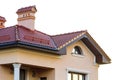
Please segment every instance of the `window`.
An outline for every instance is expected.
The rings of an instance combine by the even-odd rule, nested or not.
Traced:
[[[68,80],[85,80],[85,74],[78,73],[70,72],[68,74]]]
[[[20,80],[26,80],[26,70],[22,69],[20,69]]]
[[[75,46],[72,51],[73,54],[83,55],[82,49],[78,46]]]
[[[40,80],[47,80],[47,77],[41,77]]]

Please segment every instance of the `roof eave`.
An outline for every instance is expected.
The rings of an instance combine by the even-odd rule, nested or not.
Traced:
[[[85,34],[87,36],[81,39],[89,49],[93,52],[96,57],[96,62],[99,64],[107,64],[111,63],[111,60],[103,50],[96,42],[90,35],[88,32]]]
[[[65,55],[64,51],[60,50],[62,51],[58,51],[57,49],[46,46],[34,44],[26,43],[28,42],[16,41],[12,41],[10,42],[1,43],[0,45],[0,49],[8,48],[13,47],[20,47],[29,49],[41,51],[48,52],[52,53],[56,55]]]

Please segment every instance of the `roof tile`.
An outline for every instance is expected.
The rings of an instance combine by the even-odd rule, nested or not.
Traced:
[[[4,17],[0,16],[0,20],[5,22],[6,20]]]
[[[35,6],[28,6],[30,7],[26,7],[18,9],[16,13],[20,13],[30,11],[32,11],[32,7],[33,8],[37,9],[36,8]]]
[[[78,38],[78,36],[83,34],[83,33],[87,31],[81,31],[69,33],[57,35],[51,36],[36,30],[34,31],[32,31],[29,29],[19,25],[17,25],[15,26],[9,27],[1,29],[0,30],[0,43],[2,43],[14,41],[20,41],[22,42],[31,44],[36,45],[45,46],[51,48],[53,48],[57,50],[62,46],[68,45],[66,44],[69,43],[73,40],[77,38]]]
[[[20,26],[18,26],[18,32],[20,40],[21,41],[22,41],[34,44],[38,44],[51,47],[55,47],[54,43],[53,42],[53,41],[50,36],[39,31],[34,30],[36,31],[32,31],[24,27]]]
[[[95,45],[95,46],[93,45],[97,43],[95,42],[94,41],[86,31],[81,31],[69,33],[58,35],[51,36],[46,34],[39,31],[33,31],[29,29],[22,26],[17,25],[15,26],[9,27],[0,29],[0,49],[1,49],[5,47],[10,46],[10,47],[15,45],[17,46],[17,44],[21,46],[26,47],[32,49],[36,49],[37,47],[37,50],[41,50],[54,52],[55,50],[55,53],[61,55],[65,55],[66,53],[66,51],[61,49],[64,47],[68,44],[72,43],[72,41],[76,41],[77,39],[81,38],[81,36],[85,34],[85,35],[87,34],[90,39],[84,38],[82,38],[82,40],[85,44],[93,53],[96,57],[96,62],[100,64],[106,63],[110,63],[110,59],[100,47]],[[109,62],[106,62],[102,61],[102,56],[104,55],[108,61]],[[92,39],[93,43],[91,43],[91,41]]]
[[[51,36],[52,37],[54,41],[58,48],[59,47],[63,45],[66,44],[66,43],[71,41],[78,36],[83,33],[87,31],[77,31],[79,32],[75,32],[63,34]]]
[[[52,48],[56,48],[56,47],[51,37],[48,35],[39,31],[34,30],[36,31],[31,31],[31,30],[22,26],[17,25],[15,26],[9,27],[0,29],[0,43],[4,43],[3,44],[7,42],[17,41],[21,41],[21,42],[33,44],[37,45],[44,46]]]
[[[4,28],[0,29],[0,43],[8,42],[15,41],[15,28],[13,27],[7,27],[9,28]]]

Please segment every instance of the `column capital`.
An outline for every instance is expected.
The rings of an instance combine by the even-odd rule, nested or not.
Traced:
[[[21,64],[17,63],[15,63],[13,64],[14,68],[20,68]]]

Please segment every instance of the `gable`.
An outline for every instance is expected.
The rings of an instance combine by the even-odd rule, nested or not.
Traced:
[[[79,32],[75,32],[75,33],[72,34],[70,33],[66,35],[66,34],[62,36],[63,35],[59,35],[56,37],[56,44],[57,42],[58,44],[60,39],[58,38],[57,37],[59,37],[60,36],[62,40],[63,38],[63,37],[68,39],[69,40],[68,41],[64,41],[63,39],[62,45],[58,48],[61,49],[63,49],[72,44],[80,40],[84,43],[89,50],[93,53],[96,58],[95,57],[96,60],[95,61],[99,64],[105,64],[110,63],[111,60],[110,59],[102,49],[90,35],[87,31],[83,31]],[[69,39],[68,38],[69,35],[69,37],[70,38],[71,38],[71,36],[74,38],[71,39]],[[74,36],[72,35],[74,34],[74,35]]]
[[[75,60],[79,60],[83,61],[80,63],[84,63],[83,62],[85,63],[89,63],[88,62],[91,64],[95,64],[96,63],[95,59],[95,55],[88,49],[90,48],[86,48],[88,47],[80,40],[72,44],[67,47],[67,55],[71,56],[71,58],[78,58]],[[82,49],[81,50],[82,54],[77,54],[73,52],[74,47],[78,46]]]

